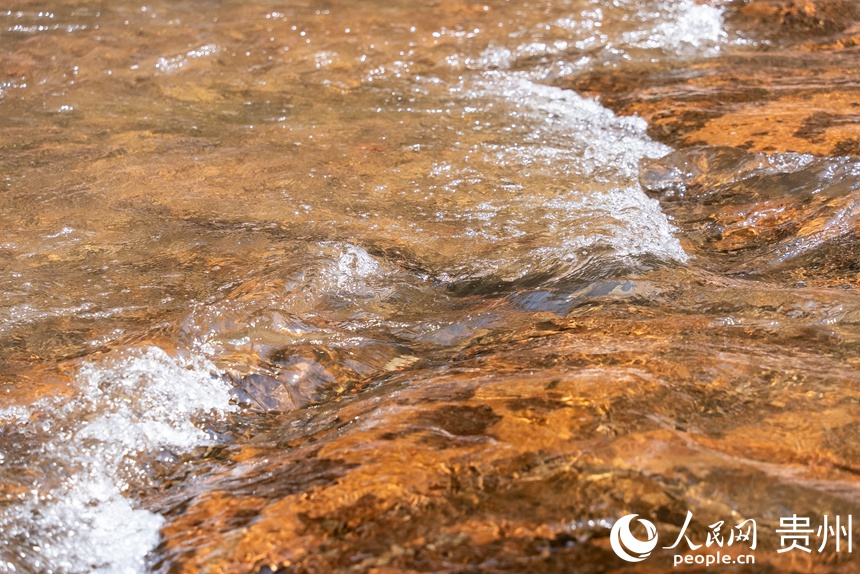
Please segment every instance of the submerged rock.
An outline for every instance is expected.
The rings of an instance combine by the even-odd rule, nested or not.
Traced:
[[[810,284],[856,286],[860,280],[860,162],[852,159],[817,159],[809,155],[789,154],[754,154],[737,148],[697,147],[678,151],[659,160],[644,163],[640,177],[643,187],[660,199],[664,209],[682,229],[688,246],[709,266],[726,274],[799,281]]]
[[[711,2],[648,0],[528,2],[328,3],[215,2],[201,7],[158,0],[144,7],[120,0],[98,11],[79,5],[0,12],[0,162],[5,178],[0,196],[0,321],[0,527],[0,572],[268,573],[277,572],[667,572],[685,547],[666,549],[682,532],[709,551],[745,555],[745,545],[716,544],[713,529],[757,521],[756,566],[735,565],[737,571],[844,572],[858,568],[855,556],[821,540],[829,519],[860,514],[856,437],[860,415],[860,298],[858,294],[858,193],[857,124],[856,4],[849,2]],[[642,563],[628,564],[612,549],[611,528],[632,513],[655,524],[660,546]],[[781,553],[780,522],[792,516],[810,519],[815,550]]]
[[[779,342],[788,332],[758,335],[759,365],[749,364],[745,351],[755,311],[735,309],[736,322],[719,322],[703,314],[679,320],[677,314],[655,309],[648,318],[629,316],[631,309],[608,306],[581,318],[559,319],[529,334],[512,334],[469,347],[448,365],[384,379],[355,397],[273,420],[269,430],[241,444],[227,445],[208,474],[205,489],[180,489],[165,511],[169,521],[158,554],[164,572],[469,571],[629,571],[609,548],[609,527],[623,514],[638,513],[656,521],[661,540],[675,540],[688,509],[694,512],[692,541],[703,544],[709,524],[755,518],[758,524],[757,567],[787,571],[832,571],[815,565],[820,558],[777,554],[779,512],[844,514],[860,512],[855,454],[846,441],[860,412],[849,398],[857,392],[857,378],[836,359],[818,355],[811,339],[795,339],[791,348]],[[656,552],[642,572],[666,571],[673,557],[666,551]],[[834,570],[849,568],[853,557],[830,552]],[[816,392],[807,386],[814,377]]]
[[[623,115],[635,114],[649,121],[648,135],[673,146],[712,145],[740,147],[752,151],[809,153],[834,156],[860,155],[860,33],[860,8],[855,2],[840,0],[764,0],[730,5],[727,18],[739,38],[755,40],[755,47],[725,46],[719,55],[697,60],[639,62],[561,79],[555,84],[597,97],[601,103]]]

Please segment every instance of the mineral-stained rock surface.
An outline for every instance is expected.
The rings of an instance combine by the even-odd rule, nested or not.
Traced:
[[[273,10],[268,4],[218,2],[224,28],[190,4],[170,20],[138,7],[106,11],[96,48],[87,34],[28,37],[0,58],[10,93],[42,67],[50,72],[13,103],[25,116],[33,93],[44,99],[43,123],[0,117],[0,166],[12,174],[0,208],[15,236],[0,245],[0,262],[29,284],[7,276],[0,344],[0,519],[19,527],[10,559],[34,560],[44,554],[27,529],[55,507],[50,483],[87,483],[103,457],[112,464],[93,494],[38,534],[75,540],[78,514],[105,502],[146,516],[155,540],[147,567],[160,574],[591,572],[669,572],[676,552],[755,556],[755,565],[732,565],[731,572],[839,573],[860,571],[860,549],[837,551],[823,517],[860,520],[860,75],[860,4],[851,0],[710,1],[724,8],[729,39],[655,48],[634,38],[636,18],[659,28],[636,2],[615,2],[613,43],[602,36],[597,1],[574,23],[561,2],[536,5],[448,0],[407,5],[408,25],[400,2],[355,20],[332,2],[308,1]],[[660,547],[643,563],[624,563],[610,547],[611,526],[628,513],[647,518],[656,525]],[[782,520],[792,516],[810,519],[812,551],[780,552]],[[648,121],[649,141],[640,120],[620,118],[571,91],[595,97],[619,116],[638,115]],[[138,35],[151,50],[127,45],[129,19]],[[757,545],[735,537],[754,519]],[[99,95],[120,85],[122,96],[105,108]],[[555,74],[552,59],[565,59],[575,73]],[[522,54],[494,45],[513,38]],[[523,41],[526,28],[546,42]],[[45,19],[40,8],[20,18]]]
[[[856,160],[845,158],[823,160],[800,154],[755,154],[736,148],[706,146],[683,149],[658,160],[644,163],[640,178],[644,188],[660,199],[664,209],[683,230],[689,249],[697,254],[701,262],[724,273],[786,281],[792,279],[800,284],[856,286],[860,280],[860,183]]]
[[[605,105],[621,114],[636,114],[648,120],[650,136],[674,146],[705,144],[740,147],[751,151],[812,153],[822,155],[860,155],[860,4],[847,0],[756,0],[728,3],[728,17],[738,38],[750,38],[757,42],[756,49],[724,48],[722,55],[695,61],[631,65],[559,80],[558,84],[597,97]]]
[[[741,303],[715,284],[709,304],[735,316],[733,323],[694,313],[682,321],[658,307],[643,308],[612,297],[592,302],[589,314],[550,319],[529,331],[473,343],[445,367],[389,376],[363,392],[290,416],[276,417],[265,436],[209,453],[210,464],[222,468],[164,508],[170,518],[160,555],[172,572],[483,571],[630,571],[613,557],[608,541],[610,518],[632,512],[658,518],[661,540],[675,541],[689,508],[695,513],[690,540],[702,544],[710,525],[725,519],[728,528],[754,515],[758,520],[757,568],[742,571],[826,572],[848,567],[845,556],[827,555],[832,567],[803,556],[782,557],[775,549],[780,507],[799,514],[822,508],[833,514],[859,511],[857,451],[841,439],[856,431],[858,380],[838,366],[844,360],[820,352],[827,330],[809,339],[802,321],[793,329],[777,293],[751,288],[748,300]],[[805,381],[813,373],[825,373],[824,396],[806,390]],[[671,556],[664,554],[635,571],[660,572],[670,567]],[[743,348],[751,335],[762,353],[756,366],[749,364]],[[782,313],[783,331],[775,334],[769,327]],[[827,305],[814,290],[808,300]],[[737,515],[736,507],[746,508],[751,515]],[[686,294],[665,294],[668,301]]]
[[[337,399],[287,415],[273,415],[268,432],[208,453],[206,462],[190,465],[202,478],[199,487],[179,489],[161,508],[169,518],[158,554],[161,566],[174,573],[219,572],[666,572],[672,557],[665,552],[635,566],[617,561],[609,545],[609,525],[627,512],[656,517],[661,541],[670,546],[692,510],[691,540],[702,544],[721,520],[727,530],[749,518],[758,519],[756,566],[734,566],[736,572],[836,572],[857,567],[851,554],[777,553],[780,513],[859,514],[858,451],[843,439],[857,432],[860,392],[856,375],[860,303],[854,291],[821,290],[821,286],[857,287],[858,167],[851,159],[837,165],[801,155],[768,155],[754,152],[795,152],[827,156],[860,155],[860,48],[856,47],[858,8],[854,2],[756,2],[729,5],[733,33],[767,41],[762,48],[729,47],[720,55],[698,61],[624,66],[565,79],[558,84],[594,96],[618,113],[646,117],[652,137],[682,148],[670,157],[643,165],[641,182],[680,227],[683,243],[701,267],[699,271],[653,271],[634,281],[567,296],[562,313],[537,314],[530,328],[471,340],[455,357],[434,365],[420,364],[367,380]],[[757,359],[751,363],[745,347],[754,339]],[[722,550],[736,556],[745,550],[736,544]]]

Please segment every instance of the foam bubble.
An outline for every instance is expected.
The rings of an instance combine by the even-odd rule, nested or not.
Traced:
[[[145,484],[145,465],[139,461],[164,448],[178,453],[211,442],[206,431],[195,423],[197,417],[231,411],[229,385],[211,374],[215,368],[203,358],[187,354],[172,356],[156,347],[126,351],[105,360],[84,365],[76,376],[80,391],[76,398],[56,410],[50,425],[50,437],[37,452],[30,453],[32,467],[67,471],[57,487],[42,486],[37,480],[21,502],[0,509],[0,527],[6,535],[0,545],[0,572],[59,572],[71,574],[89,572],[144,573],[146,555],[157,543],[163,518],[136,505],[122,494],[132,486]],[[36,406],[27,413],[21,407],[0,413],[0,420],[7,425],[18,425],[23,436],[37,432],[27,419],[41,416]]]
[[[648,49],[660,49],[673,53],[682,52],[689,48],[700,49],[714,49],[727,39],[727,35],[724,29],[723,12],[721,8],[696,3],[690,0],[666,4],[664,9],[656,13],[660,21],[652,28],[643,27],[626,33],[622,36],[622,43],[634,47]]]
[[[718,50],[729,39],[724,27],[723,8],[699,4],[693,0],[643,3],[639,0],[615,0],[612,10],[600,6],[588,5],[575,16],[568,15],[535,24],[527,30],[518,30],[509,36],[510,44],[491,43],[476,57],[450,55],[446,60],[449,65],[477,70],[516,69],[521,62],[531,62],[531,74],[538,79],[552,68],[558,73],[569,74],[589,65],[634,58],[643,50],[659,50],[670,56],[693,53],[707,55]],[[544,64],[534,64],[543,60]]]
[[[547,194],[542,188],[522,190],[510,203],[521,204],[518,209],[540,218],[553,237],[563,236],[561,243],[537,246],[524,260],[573,263],[585,249],[597,246],[611,248],[614,257],[622,259],[644,255],[653,255],[663,260],[687,261],[687,256],[674,234],[675,230],[656,201],[646,196],[638,183],[639,162],[645,158],[659,158],[670,152],[671,148],[653,141],[646,135],[647,123],[638,117],[619,117],[592,99],[585,98],[572,91],[535,83],[525,74],[488,72],[473,97],[484,99],[490,98],[515,103],[511,114],[528,127],[528,139],[515,148],[487,145],[482,146],[488,160],[497,165],[509,164],[520,171],[546,172],[549,181],[568,181],[570,188]],[[520,271],[509,269],[504,272],[506,279],[516,279]]]

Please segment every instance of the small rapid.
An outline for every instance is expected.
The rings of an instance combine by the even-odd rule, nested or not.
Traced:
[[[5,186],[0,197],[0,291],[0,572],[37,574],[321,571],[390,568],[461,571],[469,565],[489,570],[564,569],[567,551],[590,564],[608,564],[604,530],[625,511],[650,512],[673,529],[686,504],[709,518],[763,513],[764,532],[788,497],[817,512],[852,504],[858,308],[856,293],[839,285],[856,275],[859,170],[855,159],[757,153],[714,145],[674,149],[649,137],[645,119],[613,113],[597,99],[560,87],[565,78],[708,61],[727,50],[756,43],[728,31],[722,2],[642,0],[472,3],[369,2],[356,7],[310,0],[281,5],[251,2],[73,5],[0,11],[0,164]],[[812,479],[799,470],[810,461],[819,466]]]
[[[240,407],[264,412],[296,409],[316,402],[348,380],[364,379],[411,364],[430,349],[450,348],[505,322],[505,312],[483,311],[471,327],[445,292],[486,292],[500,285],[544,287],[606,274],[606,268],[634,269],[642,259],[684,262],[687,258],[657,202],[645,196],[637,182],[639,162],[671,151],[647,138],[643,120],[618,117],[591,99],[539,83],[573,55],[583,51],[567,68],[599,65],[602,58],[631,58],[636,51],[669,53],[718,46],[722,38],[720,10],[689,2],[656,4],[652,12],[624,2],[618,8],[553,6],[549,19],[514,27],[472,56],[467,55],[481,39],[477,31],[444,27],[432,36],[453,48],[438,72],[417,74],[418,46],[409,51],[416,63],[397,60],[370,69],[366,81],[372,92],[409,90],[415,103],[391,109],[379,120],[396,124],[398,115],[416,114],[455,132],[455,139],[422,154],[420,142],[403,183],[416,186],[396,199],[371,200],[367,212],[387,210],[404,199],[411,207],[388,216],[388,225],[357,213],[346,224],[371,238],[364,246],[328,240],[292,245],[308,254],[239,283],[231,295],[200,304],[181,320],[180,341],[187,348],[118,347],[101,359],[76,364],[70,399],[42,399],[27,407],[10,407],[2,412],[4,464],[18,485],[0,511],[4,537],[0,572],[146,572],[146,554],[156,546],[164,519],[142,506],[136,495],[158,483],[157,467],[192,450],[226,440],[206,424]],[[228,50],[220,39],[154,62],[154,76],[167,78],[210,73],[201,63],[222,58]],[[29,289],[19,305],[4,308],[10,315],[3,328],[43,321],[52,314],[93,313],[91,302],[58,310],[29,309],[35,300]],[[56,240],[74,253],[90,234],[73,222],[37,250],[56,252]],[[344,65],[340,45],[328,52],[323,44],[313,55],[314,70]],[[385,261],[384,237],[401,226],[403,260]],[[320,195],[307,195],[299,206],[310,217],[330,217]],[[30,27],[15,23],[9,30],[18,34],[59,33],[62,25]],[[278,360],[285,344],[317,349],[309,358],[297,350]],[[321,363],[318,353],[354,355],[358,358]],[[425,307],[405,321],[402,314],[423,302]],[[83,34],[88,26],[80,25],[68,33]],[[289,18],[273,12],[266,19]],[[381,224],[383,238],[372,237]],[[26,469],[44,469],[33,477]],[[70,112],[79,106],[62,104]]]
[[[4,466],[24,473],[18,491],[9,493],[0,524],[4,533],[0,572],[140,572],[145,570],[144,556],[156,545],[163,518],[138,506],[130,497],[152,485],[155,475],[152,467],[161,459],[172,459],[197,447],[214,444],[223,439],[213,430],[206,431],[206,419],[217,419],[236,408],[230,404],[230,386],[216,374],[213,364],[191,353],[176,351],[172,356],[157,346],[116,352],[110,357],[82,365],[75,378],[76,396],[67,402],[45,400],[31,407],[30,413],[20,408],[0,411],[4,427]],[[42,469],[46,476],[32,476],[32,469]]]

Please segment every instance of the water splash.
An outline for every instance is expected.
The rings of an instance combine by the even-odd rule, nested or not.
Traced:
[[[131,489],[145,486],[151,478],[147,458],[163,449],[176,454],[213,442],[213,436],[200,425],[201,417],[214,416],[236,408],[229,404],[229,385],[212,374],[213,366],[201,357],[180,353],[173,357],[157,346],[126,351],[102,361],[85,364],[76,376],[81,392],[47,420],[37,404],[26,414],[22,408],[2,413],[6,433],[38,446],[23,459],[6,461],[12,477],[17,469],[48,465],[61,477],[56,485],[33,480],[28,482],[25,474],[18,479],[26,488],[17,504],[4,506],[0,512],[0,525],[5,535],[0,547],[0,572],[54,572],[68,574],[95,572],[130,574],[145,571],[145,556],[157,542],[163,518],[137,506],[124,494]]]

